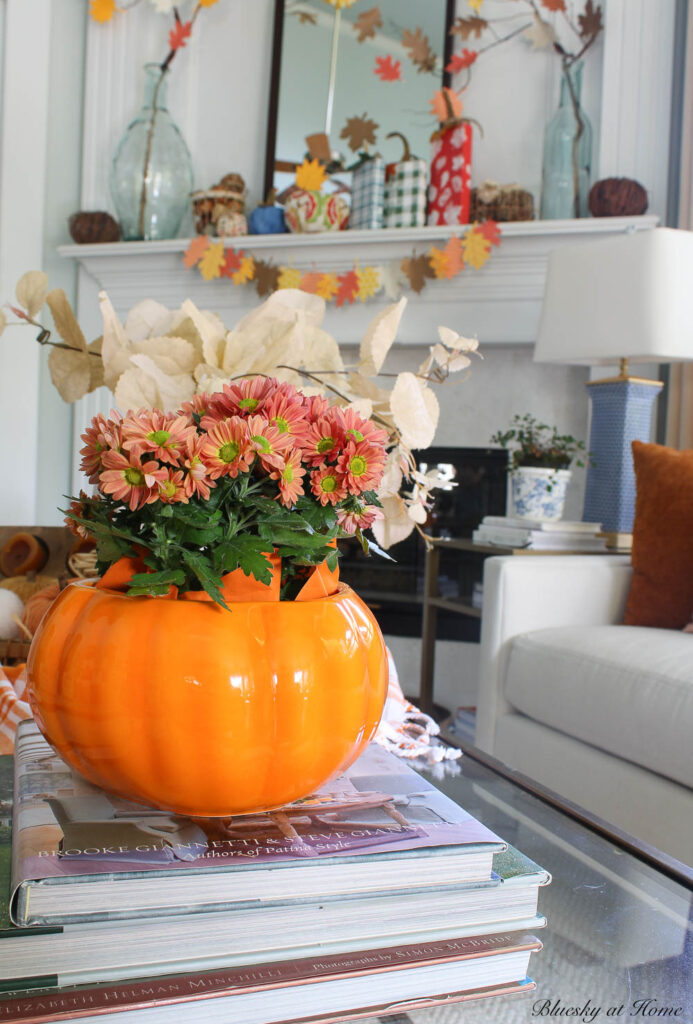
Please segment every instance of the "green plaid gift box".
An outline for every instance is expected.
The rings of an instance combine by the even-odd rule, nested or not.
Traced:
[[[428,173],[427,163],[422,159],[415,158],[388,166],[385,187],[385,209],[382,227],[389,228],[425,226],[426,220]]]
[[[383,225],[383,213],[385,178],[385,165],[383,160],[379,155],[362,162],[353,172],[351,191],[351,209],[349,221],[349,228],[356,229],[380,229]]]

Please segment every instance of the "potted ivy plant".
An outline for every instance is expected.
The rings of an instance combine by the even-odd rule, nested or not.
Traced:
[[[509,471],[511,475],[513,512],[516,517],[542,521],[554,521],[562,518],[568,484],[571,478],[571,465],[584,466],[588,458],[584,442],[576,439],[572,435],[560,434],[557,427],[538,422],[531,414],[516,414],[507,430],[495,432],[490,441],[509,451]]]

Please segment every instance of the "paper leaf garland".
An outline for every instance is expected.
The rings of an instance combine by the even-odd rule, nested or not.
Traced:
[[[587,0],[583,14],[579,15],[578,22],[582,39],[587,40],[596,37],[603,28],[601,7],[594,7],[593,0]]]
[[[355,116],[348,119],[340,134],[339,138],[347,140],[350,149],[355,152],[369,145],[375,145],[376,140],[375,133],[379,125],[365,114],[360,117]]]
[[[452,56],[445,70],[453,74],[456,74],[463,70],[471,67],[477,59],[478,55],[477,51],[473,51],[466,48],[459,53]]]
[[[264,260],[255,260],[255,275],[256,289],[258,296],[263,297],[277,290],[280,273],[280,268]]]
[[[210,237],[202,235],[192,239],[189,247],[184,254],[184,265],[189,268],[197,264],[210,244]]]
[[[206,281],[224,277],[236,286],[253,282],[260,297],[280,289],[298,289],[317,296],[340,307],[353,303],[358,299],[364,302],[383,291],[388,298],[396,300],[407,285],[419,294],[429,280],[450,280],[463,271],[466,265],[479,269],[489,259],[492,247],[500,244],[501,234],[497,224],[490,220],[483,223],[471,225],[463,234],[451,236],[444,247],[432,246],[426,254],[417,254],[382,265],[361,267],[357,262],[351,269],[340,272],[314,269],[308,272],[292,266],[275,265],[271,261],[256,258],[250,253],[230,247],[224,250],[223,240],[214,241],[208,236],[200,236],[192,240],[182,257],[187,268],[196,266]],[[26,318],[27,314],[17,308],[17,315]]]
[[[296,168],[296,175],[295,179],[297,187],[310,191],[319,191],[324,183],[326,178],[326,172],[324,167],[319,163],[317,159],[310,160],[304,159],[303,163]]]
[[[112,19],[116,9],[116,5],[115,0],[90,0],[89,13],[93,20],[102,23],[106,23]]]
[[[420,255],[407,258],[402,262],[402,269],[409,281],[411,287],[416,293],[420,293],[425,286],[426,278],[430,278],[434,277],[434,272],[426,255]]]
[[[192,31],[192,21],[185,22],[177,21],[175,27],[169,31],[169,45],[171,50],[174,51],[185,46],[187,41],[191,35]]]
[[[459,17],[456,18],[450,30],[450,34],[459,35],[464,42],[473,35],[479,40],[483,31],[488,26],[488,22],[484,19],[475,15],[467,18]]]
[[[205,280],[210,280],[221,276],[221,269],[224,265],[226,261],[226,254],[224,253],[223,242],[219,241],[218,243],[210,244],[206,250],[199,263],[200,272]]]
[[[432,72],[436,70],[436,56],[430,45],[428,37],[424,36],[421,27],[417,27],[414,31],[404,30],[402,34],[402,45],[408,52],[411,60],[419,73]]]
[[[565,0],[541,0],[542,6],[553,12],[566,12],[566,5]]]
[[[453,117],[457,118],[461,117],[463,107],[461,99],[453,90],[448,87],[444,88],[436,92],[430,102],[431,111],[438,121],[441,122],[448,120],[451,111]],[[449,108],[446,100],[446,95],[449,102]]]
[[[362,12],[353,24],[353,28],[357,33],[357,42],[362,43],[368,38],[374,38],[376,29],[382,28],[383,23],[380,10],[377,6]]]
[[[336,299],[336,306],[341,306],[346,302],[353,303],[358,295],[359,283],[355,269],[342,274],[338,275],[337,279],[339,283]]]
[[[463,250],[465,263],[477,269],[483,266],[487,261],[490,255],[490,244],[486,237],[479,231],[477,225],[470,229],[465,238],[463,244]]]
[[[388,55],[385,57],[376,57],[375,60],[374,74],[385,82],[397,81],[401,80],[401,62],[398,60],[393,62],[392,56]]]

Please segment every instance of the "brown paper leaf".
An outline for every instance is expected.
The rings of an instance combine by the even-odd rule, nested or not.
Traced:
[[[256,289],[258,296],[263,297],[277,290],[280,273],[280,267],[269,262],[255,259],[255,275]]]
[[[328,135],[323,132],[308,135],[305,139],[311,159],[317,160],[326,164],[330,163],[331,159],[331,150]]]
[[[86,352],[53,347],[48,358],[48,365],[52,381],[54,385],[65,402],[72,403],[83,397],[90,390],[91,374],[91,363],[98,361]]]
[[[410,58],[416,67],[419,73],[426,72],[434,72],[436,65],[436,56],[430,46],[428,37],[424,36],[421,27],[417,27],[412,33],[410,30],[404,30],[402,37],[402,45],[409,53]]]
[[[17,283],[15,291],[16,298],[19,304],[28,314],[31,319],[35,318],[46,299],[47,278],[46,274],[40,271],[28,271],[21,277]]]
[[[347,119],[347,121],[341,132],[339,137],[348,141],[349,148],[354,152],[371,145],[375,145],[376,140],[375,133],[379,125],[365,114],[360,117],[356,116]]]
[[[87,345],[86,340],[63,290],[55,289],[46,296],[46,301],[51,311],[56,329],[67,345],[76,350],[87,351]]]
[[[465,18],[457,16],[450,30],[450,34],[458,35],[464,42],[474,34],[478,40],[484,30],[488,25],[488,21],[476,15]]]
[[[357,42],[362,43],[368,38],[373,38],[375,35],[375,30],[381,28],[383,24],[380,10],[377,6],[362,12],[353,24],[353,28],[357,33]]]
[[[297,16],[300,24],[309,24],[316,25],[317,23],[316,17],[314,14],[307,11],[294,11],[290,12],[293,16]]]
[[[578,18],[581,38],[584,40],[595,38],[603,28],[602,12],[600,7],[595,7],[592,0],[587,0],[584,11]]]
[[[431,266],[427,255],[420,255],[406,258],[402,261],[402,270],[408,279],[411,287],[415,292],[420,293],[425,286],[426,278],[435,278],[435,273]]]

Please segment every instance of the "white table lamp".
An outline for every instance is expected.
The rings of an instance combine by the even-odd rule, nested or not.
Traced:
[[[614,536],[631,533],[635,498],[635,489],[631,445],[633,440],[649,441],[652,406],[662,387],[662,382],[628,376],[628,361],[663,363],[693,359],[693,232],[662,228],[651,230],[636,230],[619,237],[562,248],[550,255],[540,327],[534,354],[535,361],[584,365],[619,365],[618,375],[587,382],[592,404],[592,420],[588,447],[593,463],[588,469],[583,519],[602,523],[603,532]]]

